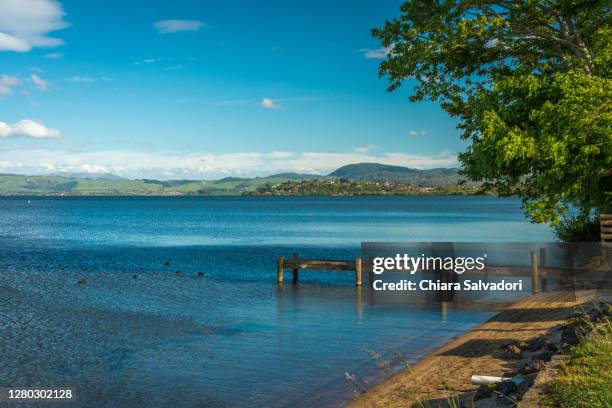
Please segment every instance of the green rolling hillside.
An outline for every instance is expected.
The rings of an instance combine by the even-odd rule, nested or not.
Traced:
[[[31,196],[44,195],[213,195],[240,195],[266,187],[273,186],[289,181],[348,179],[352,181],[387,181],[425,187],[446,187],[456,185],[459,178],[458,169],[442,169],[420,170],[397,166],[390,166],[373,163],[364,163],[344,166],[325,176],[308,174],[284,173],[266,177],[246,178],[229,177],[217,180],[169,180],[165,181],[149,179],[125,179],[111,175],[78,177],[68,175],[46,176],[29,176],[8,174],[0,175],[0,195],[6,196],[17,195]]]
[[[329,174],[330,177],[345,178],[354,181],[388,181],[398,183],[408,183],[416,186],[433,187],[444,187],[457,184],[460,179],[458,168],[439,168],[424,170],[420,170],[397,166],[393,166],[375,163],[360,163],[358,164],[352,164],[341,167]]]

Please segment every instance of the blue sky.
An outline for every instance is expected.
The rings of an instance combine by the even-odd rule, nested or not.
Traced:
[[[324,173],[347,163],[370,161],[424,168],[456,166],[456,154],[464,148],[453,121],[434,103],[409,104],[410,85],[389,95],[386,80],[377,78],[377,69],[384,52],[369,31],[398,14],[400,1],[274,1],[260,2],[152,1],[109,1],[0,0],[0,173],[45,174],[64,172],[109,172],[128,177],[189,178],[214,178],[228,175],[251,176],[286,171]]]

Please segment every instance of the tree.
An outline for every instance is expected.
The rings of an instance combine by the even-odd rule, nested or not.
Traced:
[[[395,90],[407,80],[415,85],[411,101],[431,100],[440,102],[443,109],[458,120],[462,138],[471,142],[467,150],[460,155],[464,175],[504,194],[521,196],[527,214],[535,222],[550,222],[554,225],[588,224],[596,213],[612,207],[611,177],[601,177],[612,169],[612,139],[611,80],[612,34],[609,2],[576,0],[558,1],[475,0],[463,1],[411,0],[401,5],[401,16],[372,31],[389,53],[380,66],[379,75],[390,79],[389,91]],[[576,213],[568,217],[568,208],[578,209]]]

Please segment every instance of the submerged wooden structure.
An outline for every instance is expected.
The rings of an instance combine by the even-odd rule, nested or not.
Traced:
[[[360,257],[354,260],[339,260],[317,259],[301,259],[298,253],[293,253],[293,257],[286,259],[282,256],[278,256],[277,273],[277,282],[279,286],[282,286],[284,279],[284,269],[292,269],[292,283],[296,284],[298,282],[300,269],[307,270],[349,271],[355,271],[355,286],[360,287],[362,284],[362,262]]]

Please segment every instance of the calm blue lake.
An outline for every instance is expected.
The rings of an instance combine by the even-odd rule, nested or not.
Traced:
[[[493,316],[492,310],[464,310],[450,307],[443,317],[438,304],[408,305],[369,301],[356,294],[352,273],[310,271],[301,273],[299,286],[287,282],[282,289],[276,289],[276,257],[297,251],[304,257],[352,259],[358,256],[361,241],[499,241],[530,242],[555,240],[548,227],[526,222],[518,200],[489,197],[442,196],[438,197],[281,197],[114,198],[0,198],[0,386],[76,387],[79,407],[215,407],[340,406],[353,397],[353,388],[344,373],[372,382],[381,379],[376,363],[365,349],[373,350],[392,360],[395,349],[412,361]]]

